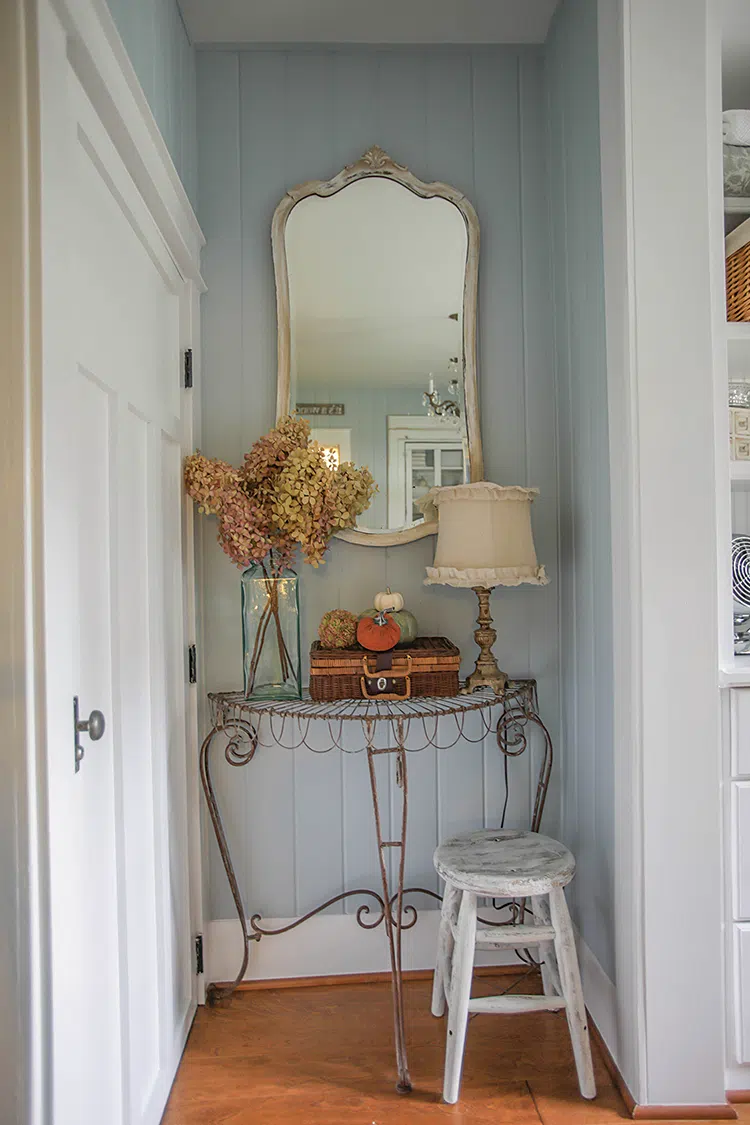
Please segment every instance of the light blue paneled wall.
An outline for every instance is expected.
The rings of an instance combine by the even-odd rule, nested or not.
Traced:
[[[544,61],[542,48],[314,49],[198,52],[199,216],[207,241],[202,264],[208,290],[203,299],[203,450],[235,463],[274,420],[276,385],[276,321],[270,231],[273,210],[287,189],[307,179],[329,177],[375,142],[425,180],[442,179],[466,193],[478,211],[482,240],[479,307],[480,389],[486,477],[501,483],[539,486],[543,495],[533,508],[537,549],[553,580],[548,587],[499,590],[493,596],[499,662],[510,674],[538,676],[542,710],[555,738],[559,733],[557,457],[546,162]],[[216,782],[248,907],[286,918],[356,884],[378,886],[366,764],[361,755],[317,755],[272,744],[262,748],[249,768],[216,767]],[[465,672],[473,665],[475,600],[470,592],[421,584],[435,546],[431,538],[390,549],[362,548],[336,541],[320,571],[302,566],[303,645],[308,649],[323,611],[338,606],[357,610],[386,585],[402,591],[425,633],[449,635],[463,649]],[[498,822],[502,799],[502,762],[491,738],[411,755],[408,881],[435,886],[431,858],[437,839],[452,831]],[[207,523],[204,555],[205,671],[208,690],[236,689],[242,684],[238,573],[220,550]],[[512,764],[510,822],[527,824],[534,771],[526,757]],[[211,842],[209,913],[213,918],[232,917],[232,906],[214,846]],[[547,827],[556,832],[556,795],[552,792]]]
[[[176,0],[107,0],[111,13],[184,187],[194,207],[196,198],[197,164],[195,53],[186,31]]]
[[[597,0],[564,0],[554,18],[546,48],[548,88],[548,137],[557,392],[559,414],[561,675],[564,761],[561,835],[577,856],[578,874],[569,892],[579,930],[610,978],[614,980],[614,832],[612,584],[607,388],[598,97]]]

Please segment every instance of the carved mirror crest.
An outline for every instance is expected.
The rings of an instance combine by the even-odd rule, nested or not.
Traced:
[[[349,542],[381,547],[406,542],[435,532],[437,524],[424,518],[418,502],[431,487],[483,479],[476,368],[476,335],[479,233],[476,211],[462,193],[444,183],[424,183],[375,145],[330,181],[311,181],[289,191],[275,210],[272,231],[278,319],[278,418],[296,410],[310,421],[312,436],[327,448],[332,464],[345,459],[369,466],[380,489],[355,529],[339,534]]]

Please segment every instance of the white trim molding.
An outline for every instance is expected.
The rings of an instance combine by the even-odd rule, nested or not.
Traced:
[[[71,64],[157,223],[169,250],[183,277],[195,283],[201,292],[206,289],[200,271],[200,254],[205,238],[118,32],[105,0],[51,0],[68,36],[68,54]]]
[[[613,1059],[619,1059],[622,1055],[618,1022],[618,1007],[617,990],[593,953],[576,930],[576,944],[586,1007],[592,1018]]]

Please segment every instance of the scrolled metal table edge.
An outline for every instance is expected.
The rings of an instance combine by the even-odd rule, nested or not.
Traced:
[[[407,1093],[412,1089],[406,1052],[401,933],[417,924],[417,908],[404,902],[406,895],[421,894],[441,902],[441,895],[426,888],[404,886],[408,805],[408,756],[407,741],[409,724],[414,718],[435,719],[435,733],[441,717],[502,708],[494,728],[498,747],[507,758],[519,756],[528,746],[526,728],[530,722],[542,732],[544,745],[530,829],[538,832],[548,789],[553,753],[551,737],[539,714],[536,681],[532,679],[511,680],[501,695],[486,691],[452,697],[422,697],[409,706],[352,702],[317,705],[308,700],[263,702],[251,701],[238,692],[209,694],[213,724],[200,749],[200,777],[212,825],[242,931],[243,949],[240,967],[233,981],[224,985],[208,983],[205,1002],[212,1006],[230,997],[245,977],[251,943],[293,930],[329,907],[351,897],[368,898],[376,904],[377,912],[371,921],[369,903],[361,903],[356,912],[356,921],[363,929],[373,929],[384,923],[388,943],[393,1004],[394,1034],[398,1075],[397,1091]],[[261,916],[253,913],[248,922],[211,776],[210,751],[217,734],[230,735],[223,754],[229,764],[238,768],[252,762],[259,745],[259,721],[265,716],[311,721],[319,718],[328,721],[333,748],[341,748],[330,723],[358,721],[364,733],[377,842],[382,894],[366,887],[342,892],[285,926],[275,930],[263,929]],[[374,757],[382,754],[395,755],[395,779],[402,796],[399,836],[395,839],[383,839]],[[399,849],[398,875],[395,890],[390,884],[386,855],[389,848]],[[376,726],[383,721],[389,722],[396,745],[376,746]],[[458,736],[452,746],[463,739],[463,727],[457,722]],[[479,741],[492,729],[491,719]]]

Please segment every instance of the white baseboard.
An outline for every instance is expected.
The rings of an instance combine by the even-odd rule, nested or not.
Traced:
[[[378,972],[389,970],[388,946],[383,926],[368,931],[358,926],[355,915],[340,914],[316,916],[290,932],[251,944],[246,980],[256,980]],[[238,970],[242,955],[242,937],[237,919],[220,919],[208,922],[204,936],[206,978],[208,982],[233,980]],[[438,910],[420,910],[416,926],[403,932],[403,966],[405,970],[433,968],[439,917]],[[521,964],[513,951],[479,951],[476,958],[477,965]],[[263,927],[280,928],[293,920],[264,918]]]
[[[388,948],[383,925],[373,930],[361,929],[354,915],[316,916],[290,932],[251,944],[246,980],[259,980],[381,972],[389,970]],[[616,989],[583,939],[577,934],[579,962],[587,1007],[615,1062],[619,1059],[619,1039],[617,1025]],[[242,955],[242,937],[237,919],[219,919],[208,923],[204,937],[206,980],[212,982],[234,980]],[[439,915],[438,910],[421,910],[414,928],[403,932],[403,965],[405,970],[430,969],[434,963]],[[521,964],[513,951],[477,951],[476,965]],[[292,919],[263,919],[264,928],[281,928]]]
[[[615,1063],[619,1066],[620,1061],[616,988],[603,969],[595,956],[576,930],[576,940],[585,1001],[588,1010]]]
[[[727,1067],[725,1071],[725,1088],[729,1091],[746,1091],[750,1092],[750,1066],[745,1066],[738,1065]]]

